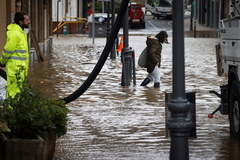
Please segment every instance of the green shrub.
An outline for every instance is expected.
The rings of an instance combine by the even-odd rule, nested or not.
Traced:
[[[0,132],[3,132],[7,138],[24,138],[28,139],[35,138],[39,135],[42,135],[44,131],[55,129],[57,136],[61,136],[65,134],[67,130],[67,116],[68,110],[66,107],[64,102],[59,100],[55,100],[48,98],[42,96],[39,90],[33,88],[28,86],[24,83],[23,87],[21,88],[21,92],[17,94],[14,98],[9,98],[4,101],[0,102],[0,124],[7,124],[8,128]]]

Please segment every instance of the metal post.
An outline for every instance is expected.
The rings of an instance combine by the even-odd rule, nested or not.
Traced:
[[[124,46],[122,47],[127,48],[129,47],[129,43],[128,34],[129,36],[128,27],[129,29],[128,20],[128,9],[127,9],[125,14],[124,17],[123,32],[124,36],[123,34],[124,38]]]
[[[191,4],[189,5],[191,5],[191,9],[190,22],[190,31],[194,30],[193,29],[193,20],[194,8],[193,9],[194,5],[193,7],[194,0],[191,0]]]
[[[80,16],[79,10],[80,12],[80,6],[79,8],[80,4],[79,0],[77,0],[77,17],[81,17]],[[80,31],[80,23],[77,23],[77,27],[76,31],[79,35]]]
[[[110,2],[107,2],[107,28],[106,35],[107,33],[106,43],[108,41],[110,33]]]
[[[95,0],[92,0],[92,44],[95,44]]]
[[[194,19],[194,38],[196,38],[196,21]]]
[[[111,25],[111,29],[113,32],[113,27],[115,20],[115,0],[112,0],[112,8],[111,6],[112,10],[111,23],[112,21]],[[111,59],[116,59],[116,50],[115,52],[116,44],[116,39],[112,49],[110,56]]]
[[[58,30],[59,16],[59,4],[60,0],[58,0],[57,3],[57,38],[58,36]]]
[[[134,50],[130,47],[129,46],[129,32],[128,27],[129,29],[128,14],[128,8],[124,16],[123,25],[123,38],[124,36],[123,48],[121,54],[123,67],[122,76],[122,81],[121,85],[124,86],[129,86],[130,84],[131,79],[135,80],[134,81],[134,85],[136,84],[135,69],[135,63]]]
[[[136,85],[136,75],[135,62],[135,52],[132,52],[132,61],[133,75],[133,84]]]
[[[128,10],[127,8],[125,15],[124,14],[123,27],[123,31],[124,43],[123,48],[121,54],[123,67],[122,70],[122,79],[121,84],[122,86],[126,86],[130,85],[130,77],[129,79],[130,75],[129,70],[130,66],[129,61],[129,48],[128,31]],[[131,55],[130,58],[131,60]]]
[[[168,107],[171,113],[171,117],[168,121],[168,127],[170,130],[171,139],[170,158],[172,160],[188,160],[189,158],[188,138],[190,131],[193,126],[193,121],[190,114],[190,109],[193,105],[186,100],[185,85],[184,50],[184,0],[173,1],[173,95],[172,99],[168,102]]]

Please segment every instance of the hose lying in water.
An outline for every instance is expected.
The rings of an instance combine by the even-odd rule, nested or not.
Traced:
[[[121,7],[120,5],[120,10],[117,17],[115,22],[111,33],[108,40],[100,57],[97,63],[92,71],[86,80],[75,92],[68,96],[62,99],[63,101],[64,99],[65,103],[68,103],[73,101],[82,95],[89,87],[95,79],[101,70],[113,46],[114,42],[114,41],[117,37],[119,30],[121,26],[124,15],[128,6],[129,0],[122,0]]]
[[[119,12],[115,22],[111,33],[108,40],[100,57],[97,63],[88,77],[82,85],[74,92],[70,95],[60,100],[66,101],[65,102],[65,104],[69,103],[75,100],[83,94],[89,87],[93,82],[101,70],[113,46],[114,42],[115,38],[116,39],[121,26],[124,15],[126,12],[128,6],[129,0],[122,0]],[[0,76],[4,78],[5,80],[7,79],[6,74],[6,72],[0,68]]]

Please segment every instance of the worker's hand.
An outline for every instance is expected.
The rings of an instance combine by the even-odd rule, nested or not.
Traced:
[[[5,67],[5,65],[0,63],[0,67],[3,68]]]

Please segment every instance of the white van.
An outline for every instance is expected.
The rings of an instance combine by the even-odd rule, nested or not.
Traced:
[[[151,12],[152,14],[153,15],[157,17],[159,19],[161,17],[168,19],[172,19],[172,0],[158,0],[157,2],[156,0],[155,7],[152,2],[151,4],[149,3],[144,6],[146,6],[146,10]]]
[[[157,18],[162,17],[168,19],[172,19],[172,0],[159,0],[159,2],[158,6],[155,7],[156,10],[155,15],[156,13]]]

